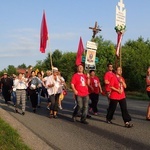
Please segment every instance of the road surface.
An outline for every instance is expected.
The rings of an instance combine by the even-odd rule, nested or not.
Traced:
[[[130,114],[132,118],[132,122],[135,126],[132,128],[125,128],[121,115],[120,108],[118,106],[114,116],[114,119],[112,120],[113,124],[108,124],[105,122],[106,110],[108,105],[107,98],[103,96],[100,96],[98,105],[99,111],[99,116],[92,116],[92,118],[86,120],[90,123],[88,125],[82,124],[79,122],[72,122],[71,118],[73,110],[74,104],[72,93],[69,91],[63,102],[62,107],[63,105],[63,110],[59,110],[58,119],[49,119],[49,112],[46,108],[47,102],[45,99],[42,99],[41,108],[38,108],[36,113],[32,113],[31,105],[30,101],[27,101],[26,115],[22,116],[21,114],[16,114],[12,105],[7,106],[4,102],[4,100],[0,100],[1,108],[7,111],[10,115],[14,117],[26,127],[44,141],[51,147],[55,150],[150,150],[150,121],[146,121],[145,117],[147,106],[149,102],[147,101],[143,101],[131,100],[127,99],[128,109]]]

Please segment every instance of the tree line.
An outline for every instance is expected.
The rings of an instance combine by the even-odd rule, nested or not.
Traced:
[[[123,71],[123,75],[126,81],[127,85],[127,90],[130,91],[135,91],[144,92],[146,87],[145,83],[145,79],[146,73],[148,66],[150,66],[150,40],[144,40],[144,38],[140,37],[136,40],[129,40],[125,42],[121,49],[121,55],[122,53],[121,62]],[[107,65],[110,61],[115,67],[117,60],[116,62],[115,49],[116,45],[112,42],[107,40],[104,40],[102,36],[100,36],[95,38],[95,41],[98,45],[96,56],[100,60],[96,64],[96,74],[100,79],[103,86],[103,77],[105,72],[106,72]],[[68,85],[69,88],[70,85],[70,81],[73,74],[75,73],[76,69],[75,62],[76,56],[76,52],[62,52],[61,50],[57,49],[52,53],[51,57],[52,57],[53,66],[58,67],[62,75],[65,79]],[[50,53],[48,53],[47,57],[43,60],[38,60],[33,68],[34,70],[39,69],[37,70],[43,71],[50,70],[51,66],[50,61]],[[5,71],[9,74],[15,74],[17,73],[16,69],[13,65],[9,65],[8,68],[1,71],[0,74],[1,76]],[[28,67],[24,64],[23,64],[18,66],[18,67],[22,68],[29,68],[29,65]]]

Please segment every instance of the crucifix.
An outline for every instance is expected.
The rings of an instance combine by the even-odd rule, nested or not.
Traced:
[[[92,29],[93,33],[92,39],[93,38],[94,39],[96,34],[100,31],[101,31],[101,30],[98,25],[96,21],[95,23],[95,26],[93,27],[89,27],[89,29]]]

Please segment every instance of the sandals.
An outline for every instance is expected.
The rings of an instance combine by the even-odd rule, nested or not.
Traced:
[[[128,122],[126,122],[125,125],[126,128],[130,128],[133,127],[133,124],[131,124]]]
[[[50,118],[53,118],[53,114],[50,114]]]

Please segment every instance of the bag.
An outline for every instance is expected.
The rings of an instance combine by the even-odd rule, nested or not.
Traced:
[[[150,91],[150,86],[147,86],[146,91]]]
[[[64,98],[64,94],[62,92],[59,96],[59,100],[62,101]]]
[[[67,91],[65,90],[63,90],[63,94],[64,96],[67,95]]]

